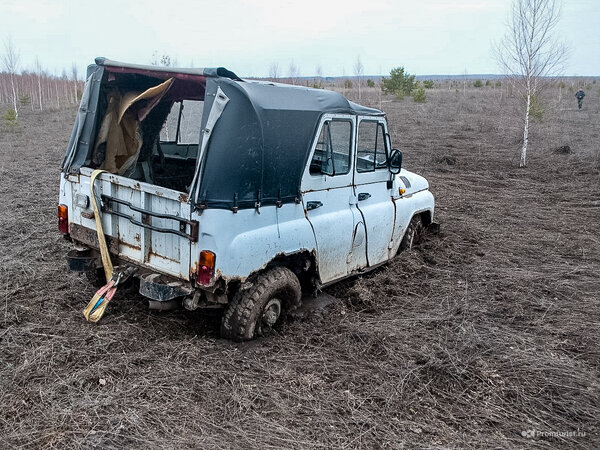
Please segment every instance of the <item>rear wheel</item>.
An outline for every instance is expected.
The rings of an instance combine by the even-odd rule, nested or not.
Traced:
[[[293,272],[284,267],[275,267],[259,274],[252,280],[243,284],[238,291],[224,313],[221,326],[221,336],[238,341],[249,340],[267,333],[281,322],[286,313],[300,305],[301,291],[299,280]]]
[[[408,250],[412,249],[417,241],[419,236],[423,230],[423,225],[422,220],[420,215],[415,215],[411,220],[402,240],[400,247],[400,251]]]

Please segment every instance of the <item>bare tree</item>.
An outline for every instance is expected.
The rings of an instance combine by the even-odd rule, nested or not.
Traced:
[[[74,103],[76,104],[78,100],[78,91],[77,93],[78,85],[78,71],[76,63],[72,63],[71,71],[72,75],[73,85]]]
[[[277,80],[279,77],[279,66],[277,62],[273,62],[270,66],[269,71],[269,77],[272,79]]]
[[[314,87],[322,88],[323,86],[323,69],[321,65],[320,64],[316,66],[315,71],[315,78],[313,84]]]
[[[298,66],[292,61],[290,64],[289,69],[289,74],[290,80],[293,85],[295,85],[300,73],[299,70]]]
[[[150,62],[150,64],[156,66],[175,67],[179,64],[176,58],[171,56],[167,53],[158,54],[160,53],[154,49]]]
[[[43,111],[42,87],[42,79],[43,71],[38,57],[36,57],[35,64],[35,71],[38,84],[38,91],[39,101],[40,111]]]
[[[9,74],[12,92],[12,96],[13,108],[15,112],[15,115],[18,119],[17,98],[17,93],[15,87],[15,83],[14,78],[17,73],[19,65],[20,60],[20,56],[13,43],[10,37],[5,41],[5,52],[2,56],[2,62],[4,67]]]
[[[560,18],[560,6],[557,0],[514,0],[508,25],[508,31],[505,37],[496,47],[497,59],[507,75],[511,78],[514,84],[525,99],[525,106],[523,140],[520,157],[520,167],[526,167],[530,112],[532,101],[540,92],[543,78],[555,74],[563,62],[566,56],[566,49],[564,44],[556,41],[553,35]]]
[[[359,56],[358,55],[354,65],[354,73],[356,77],[358,86],[358,95],[359,101],[361,98],[361,78],[364,73],[364,67]]]

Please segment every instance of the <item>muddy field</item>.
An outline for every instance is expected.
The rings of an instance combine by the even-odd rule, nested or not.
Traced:
[[[218,339],[218,322],[197,312],[150,313],[144,300],[132,290],[119,292],[100,324],[87,323],[80,312],[95,292],[82,277],[66,272],[65,255],[70,245],[59,236],[55,217],[60,165],[76,111],[22,112],[18,127],[0,126],[0,448],[104,448],[474,448],[487,447],[598,448],[600,444],[600,293],[600,133],[600,95],[596,83],[587,91],[582,112],[570,92],[549,91],[545,116],[531,133],[529,168],[518,169],[519,123],[513,116],[517,99],[490,87],[429,89],[427,104],[383,97],[382,108],[388,113],[393,143],[404,150],[405,167],[426,175],[436,198],[440,235],[426,236],[417,248],[374,273],[344,282],[326,291],[339,299],[325,308],[287,323],[280,334],[241,345]],[[377,92],[363,93],[362,103],[380,106]],[[571,153],[559,153],[554,148],[569,144]]]

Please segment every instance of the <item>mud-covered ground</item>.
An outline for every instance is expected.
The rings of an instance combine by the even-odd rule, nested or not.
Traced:
[[[519,121],[513,117],[517,100],[491,87],[429,90],[427,104],[383,98],[382,107],[388,114],[394,144],[404,150],[405,167],[427,176],[436,197],[440,235],[426,237],[416,249],[374,273],[342,283],[328,290],[338,301],[302,319],[290,320],[278,335],[243,344],[219,340],[216,322],[197,312],[149,312],[144,299],[131,290],[119,292],[100,324],[87,323],[80,312],[95,292],[82,277],[66,272],[65,254],[69,246],[58,234],[55,217],[60,165],[76,111],[22,111],[17,128],[0,125],[0,447],[99,448],[474,448],[487,447],[598,448],[600,444],[600,349],[600,239],[597,226],[600,218],[600,96],[595,83],[587,93],[582,112],[568,91],[550,92],[543,119],[531,132],[529,168],[518,169]],[[364,93],[361,102],[379,106],[377,91]],[[571,154],[555,153],[555,146],[570,145]]]

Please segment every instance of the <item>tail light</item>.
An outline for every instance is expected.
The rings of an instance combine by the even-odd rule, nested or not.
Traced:
[[[204,250],[200,252],[198,267],[198,272],[196,278],[196,283],[203,285],[209,285],[212,278],[214,274],[215,264],[215,254],[210,251]]]
[[[63,234],[69,234],[68,225],[68,207],[60,203],[57,208],[58,226],[59,231]]]

